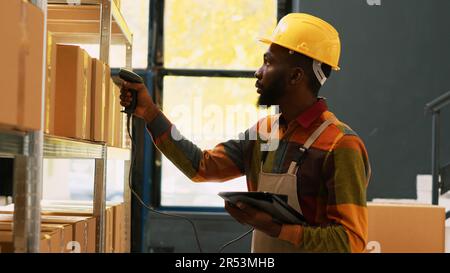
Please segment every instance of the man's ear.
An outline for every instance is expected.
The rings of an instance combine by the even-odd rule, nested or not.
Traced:
[[[300,67],[293,67],[291,70],[289,82],[293,85],[298,83],[304,78],[305,74],[304,70]]]

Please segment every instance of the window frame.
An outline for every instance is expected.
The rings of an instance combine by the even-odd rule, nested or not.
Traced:
[[[249,78],[254,78],[255,70],[209,69],[192,69],[168,68],[164,67],[164,54],[163,50],[164,32],[164,11],[165,1],[150,1],[149,40],[149,50],[148,71],[151,71],[152,77],[152,83],[150,92],[157,106],[163,106],[163,96],[164,92],[163,81],[165,76],[203,77]],[[148,198],[151,206],[159,210],[166,211],[195,212],[224,212],[224,208],[219,207],[201,206],[161,206],[161,181],[162,153],[157,149],[153,147],[152,154],[150,192]],[[293,3],[298,0],[277,0],[277,21],[279,21],[283,16],[292,11]],[[137,166],[143,166],[141,163]]]

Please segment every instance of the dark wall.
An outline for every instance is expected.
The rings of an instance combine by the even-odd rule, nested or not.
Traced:
[[[153,214],[150,214],[146,226],[145,224],[146,235],[144,243],[145,247],[144,252],[156,253],[167,252],[183,253],[190,252],[199,252],[192,227],[187,221]],[[217,253],[223,245],[248,231],[250,227],[239,224],[227,214],[223,213],[189,213],[177,212],[176,214],[188,217],[193,220],[197,229],[201,246],[204,253]],[[250,252],[251,244],[251,236],[250,234],[235,243],[231,244],[222,251],[224,253],[246,253]]]
[[[333,74],[320,94],[328,98],[330,107],[340,119],[349,124],[365,141],[372,164],[373,174],[368,191],[368,198],[416,198],[416,174],[430,173],[431,143],[431,117],[424,114],[424,104],[450,89],[450,1],[444,0],[381,0],[381,6],[369,6],[366,0],[347,0],[343,1],[327,0],[300,0],[300,11],[319,16],[334,25],[339,32],[342,42],[341,71]],[[450,162],[450,109],[444,109],[442,120],[443,125],[442,140],[447,141],[442,148],[442,162]]]
[[[0,158],[0,196],[13,196],[13,180],[14,164],[14,160],[9,158]]]

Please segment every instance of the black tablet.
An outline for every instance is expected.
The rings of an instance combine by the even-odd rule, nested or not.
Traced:
[[[287,202],[287,196],[285,195],[275,194],[267,192],[221,192],[217,194],[227,201],[235,205],[238,201],[252,206],[268,213],[277,221],[284,224],[306,224],[306,220],[303,215],[290,206]]]

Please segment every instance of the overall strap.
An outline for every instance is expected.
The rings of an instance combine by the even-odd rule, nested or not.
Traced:
[[[319,137],[324,131],[327,127],[333,123],[334,119],[327,119],[313,132],[303,145],[299,147],[300,153],[300,154],[297,159],[297,160],[292,161],[289,167],[288,172],[290,174],[295,174],[297,171],[299,165],[301,165],[307,154],[308,150],[311,146]]]

